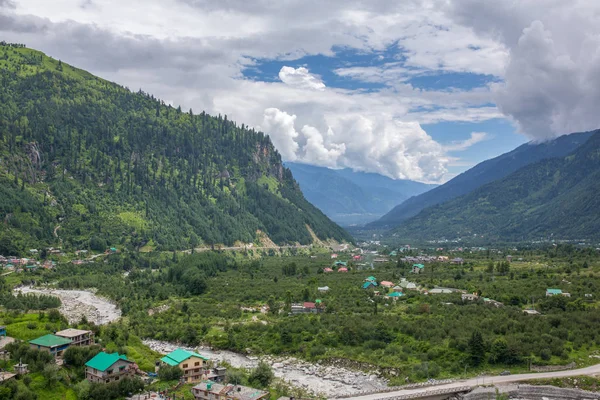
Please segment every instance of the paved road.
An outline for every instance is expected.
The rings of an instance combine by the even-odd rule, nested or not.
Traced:
[[[458,388],[468,386],[473,388],[480,385],[497,384],[505,384],[512,383],[534,379],[539,379],[588,375],[600,375],[600,363],[589,367],[571,370],[542,373],[535,373],[501,376],[486,376],[461,380],[448,384],[430,387],[400,390],[392,392],[383,393],[360,396],[352,397],[345,399],[368,400],[373,400],[382,399],[409,394],[425,393],[429,391],[450,388]]]

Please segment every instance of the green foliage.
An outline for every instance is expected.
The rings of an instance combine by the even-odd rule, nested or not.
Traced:
[[[485,350],[485,346],[482,335],[479,331],[474,331],[472,334],[470,339],[468,343],[468,351],[470,359],[474,366],[479,366],[484,360],[485,355],[486,351]]]
[[[274,374],[270,366],[266,363],[261,361],[258,365],[250,374],[248,379],[250,384],[253,385],[264,388],[268,387],[274,378]]]
[[[284,168],[279,155],[266,135],[236,124],[223,116],[212,117],[206,114],[181,113],[143,91],[135,93],[28,49],[0,45],[0,180],[0,215],[5,223],[0,226],[0,254],[22,254],[29,248],[38,248],[59,243],[68,248],[90,248],[101,252],[108,246],[121,245],[137,249],[152,241],[159,250],[183,249],[196,245],[232,244],[238,240],[249,243],[255,241],[259,229],[278,244],[313,243],[306,226],[310,226],[320,239],[352,240],[346,232],[330,221],[304,198],[288,169]]]
[[[174,381],[178,380],[182,377],[183,373],[183,369],[182,371],[178,366],[174,366],[164,365],[160,367],[158,374],[159,379],[163,380],[164,381]]]
[[[511,240],[516,241],[544,237],[550,237],[564,239],[599,239],[600,216],[596,211],[600,206],[600,198],[596,195],[600,189],[600,132],[596,131],[585,143],[568,156],[561,158],[550,158],[524,167],[502,179],[487,184],[465,195],[436,206],[426,208],[413,218],[405,221],[394,232],[399,238],[426,239],[448,237],[482,235],[489,240]]]
[[[63,359],[66,365],[76,368],[80,368],[84,366],[87,361],[91,359],[98,354],[101,350],[100,346],[94,345],[96,346],[71,346],[64,352]]]

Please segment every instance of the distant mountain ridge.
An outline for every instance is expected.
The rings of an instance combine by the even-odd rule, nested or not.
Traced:
[[[439,205],[427,208],[414,217],[407,220],[391,232],[401,238],[420,239],[480,237],[496,240],[508,240],[517,241],[542,238],[573,239],[600,239],[600,150],[600,130],[579,137],[589,137],[586,142],[564,157],[547,158],[528,165],[505,177],[482,186],[472,192]]]
[[[582,132],[562,136],[550,141],[542,143],[535,143],[531,142],[520,146],[514,150],[478,164],[474,167],[457,176],[444,184],[422,194],[410,198],[402,202],[378,220],[366,226],[372,228],[392,228],[417,214],[428,207],[438,205],[468,193],[486,184],[505,177],[523,167],[541,160],[546,159],[566,156],[588,140],[594,132]]]
[[[379,174],[354,171],[350,169],[341,169],[337,170],[298,163],[284,163],[291,170],[305,197],[333,220],[338,223],[344,225],[363,224],[377,219],[388,211],[401,200],[426,191],[436,186],[408,180],[395,180]]]

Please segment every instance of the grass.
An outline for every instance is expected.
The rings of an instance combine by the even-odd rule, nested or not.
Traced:
[[[51,323],[45,316],[41,321],[39,318],[39,314],[22,314],[14,316],[5,313],[0,315],[0,324],[6,325],[7,331],[7,335],[16,339],[28,341],[60,329],[60,325],[57,323]]]
[[[37,394],[39,399],[50,400],[77,400],[75,392],[64,384],[60,382],[50,388],[47,387],[44,379],[42,375],[38,373],[30,374],[32,380],[29,386],[31,390]]]
[[[537,379],[524,382],[525,383],[533,385],[549,385],[558,387],[563,388],[573,388],[596,392],[600,390],[600,379],[594,377],[582,376],[576,376],[572,377],[559,378],[543,379]]]
[[[150,372],[154,372],[155,363],[161,356],[161,354],[152,350],[148,347],[143,344],[139,338],[134,336],[130,336],[126,347],[128,359],[135,361],[139,368],[145,371]]]

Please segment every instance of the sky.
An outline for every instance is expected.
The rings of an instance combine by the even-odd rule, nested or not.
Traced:
[[[182,108],[222,115],[268,134],[285,161],[379,173],[394,178],[440,184],[481,161],[507,152],[528,141],[541,142],[560,135],[599,128],[600,72],[600,3],[596,0],[401,0],[271,0],[52,0],[0,0],[0,40],[21,43],[134,90],[141,89]]]

